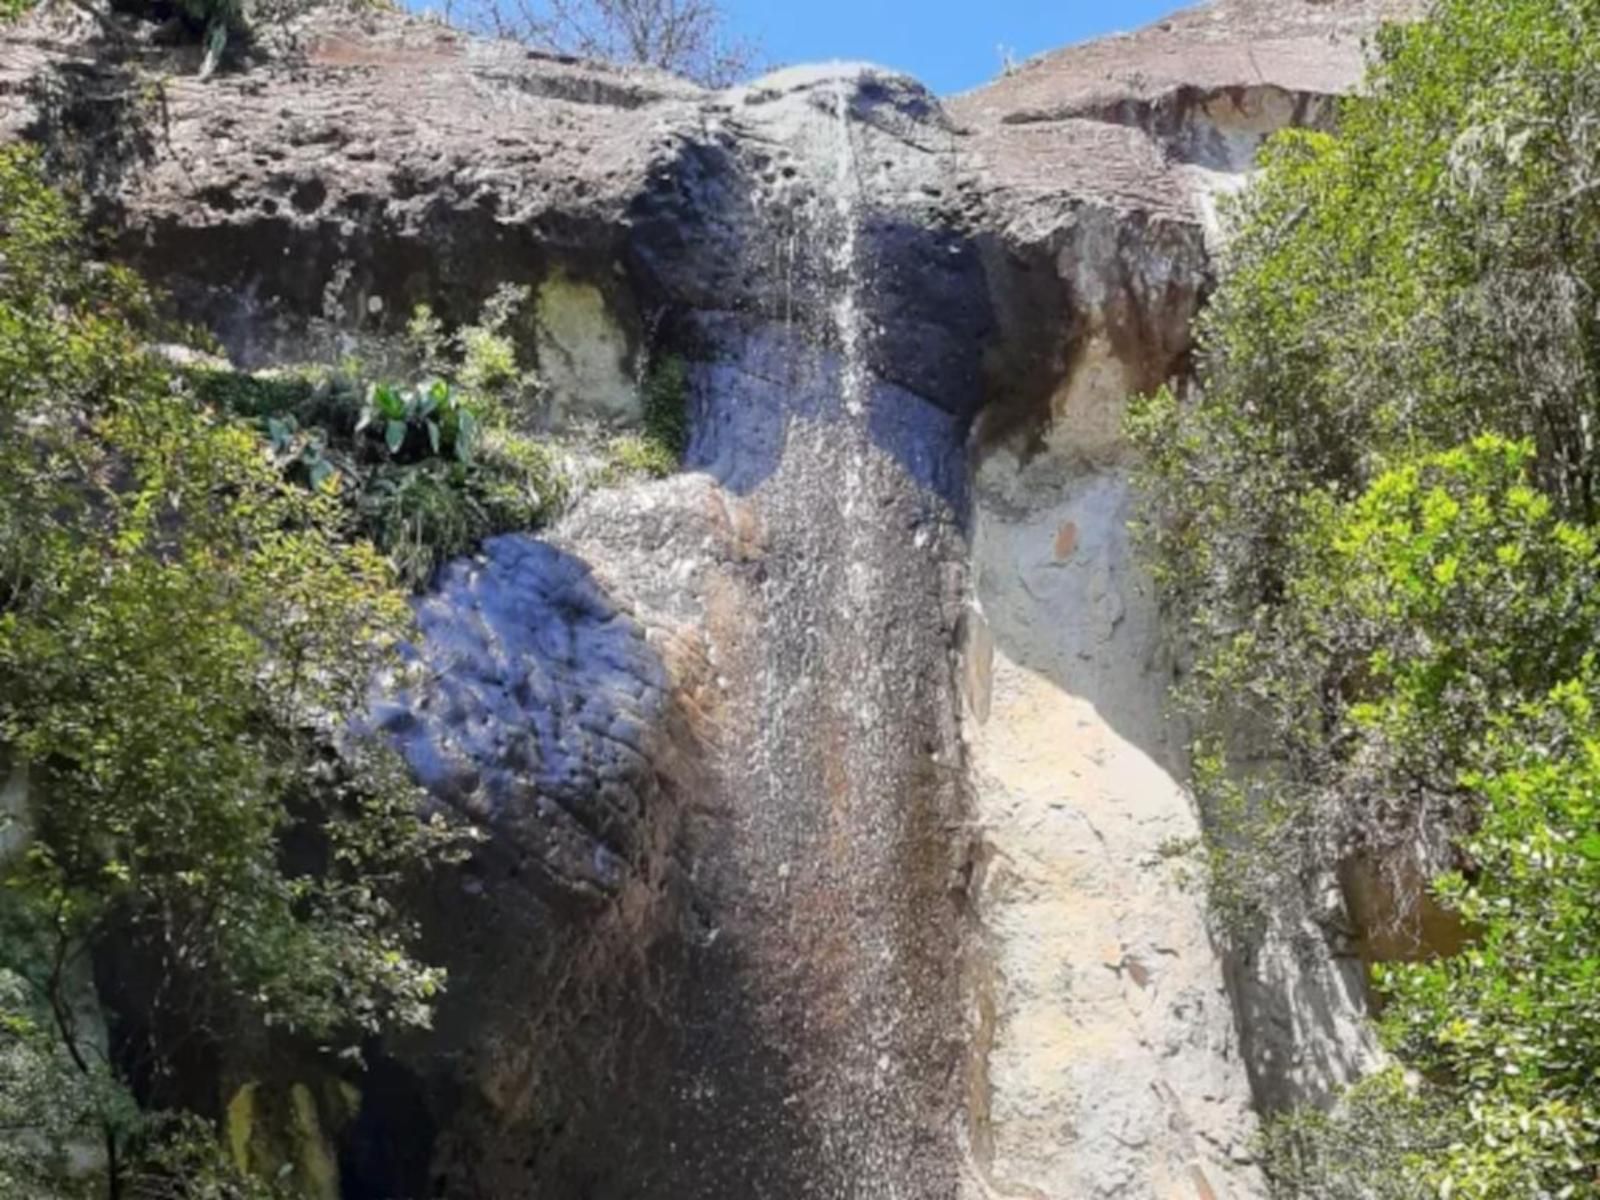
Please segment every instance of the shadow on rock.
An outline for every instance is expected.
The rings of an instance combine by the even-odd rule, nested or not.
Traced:
[[[391,1044],[375,1066],[367,1100],[343,1147],[346,1196],[491,1200],[506,1197],[715,1197],[761,1192],[802,1196],[803,1180],[781,1178],[802,1163],[803,1122],[785,1108],[790,1072],[745,1012],[744,967],[704,913],[691,867],[682,862],[684,809],[704,802],[703,752],[642,623],[597,582],[586,563],[558,547],[522,535],[488,541],[479,557],[453,564],[418,608],[420,683],[375,705],[375,718],[434,796],[487,831],[489,837],[460,869],[439,874],[418,899],[428,957],[447,966],[452,978],[432,1032]],[[744,1115],[740,1136],[706,1141],[706,1107]],[[762,1153],[729,1152],[742,1143]]]
[[[24,131],[24,137],[45,147],[47,162],[54,176],[72,181],[102,209],[115,205],[118,193],[126,181],[154,159],[165,107],[160,85],[141,75],[134,67],[104,57],[95,61],[63,59],[25,85],[26,102],[31,104],[37,118]],[[104,219],[114,214],[103,210],[99,215]]]
[[[375,723],[395,740],[418,779],[433,795],[493,835],[512,877],[543,893],[553,889],[597,897],[615,895],[646,848],[654,783],[647,741],[666,704],[667,675],[639,624],[604,592],[582,562],[551,545],[514,534],[490,540],[477,557],[449,566],[436,591],[417,606],[421,643],[413,652],[427,675],[420,687],[376,705]]]

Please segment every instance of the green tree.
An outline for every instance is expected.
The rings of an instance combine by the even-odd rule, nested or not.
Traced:
[[[1480,799],[1481,821],[1462,846],[1466,866],[1437,880],[1437,892],[1479,931],[1474,946],[1451,959],[1382,969],[1380,979],[1394,999],[1384,1022],[1390,1042],[1408,1059],[1444,1080],[1459,1097],[1463,1129],[1423,1172],[1438,1187],[1470,1200],[1547,1196],[1600,1197],[1600,713],[1600,672],[1591,656],[1574,679],[1495,723],[1482,769],[1465,780]]]
[[[1187,396],[1160,393],[1136,407],[1129,428],[1146,455],[1144,529],[1163,593],[1198,648],[1185,696],[1199,724],[1202,798],[1218,811],[1248,814],[1299,847],[1280,875],[1293,878],[1337,848],[1370,839],[1381,849],[1414,840],[1418,809],[1409,798],[1395,808],[1398,822],[1375,820],[1387,800],[1415,785],[1430,812],[1434,793],[1455,794],[1448,762],[1410,782],[1391,777],[1378,796],[1344,768],[1358,748],[1348,735],[1349,655],[1310,643],[1290,596],[1307,564],[1302,530],[1308,503],[1350,501],[1390,469],[1488,431],[1532,444],[1531,481],[1562,516],[1584,525],[1596,518],[1594,433],[1600,414],[1595,296],[1600,289],[1600,198],[1594,149],[1600,122],[1600,6],[1590,0],[1516,0],[1493,6],[1441,0],[1431,20],[1383,33],[1367,96],[1345,104],[1335,133],[1293,132],[1273,140],[1260,178],[1234,207],[1218,290],[1200,326],[1202,387]],[[1253,763],[1248,787],[1235,768]],[[1232,888],[1242,902],[1259,887]]]
[[[1179,690],[1195,725],[1196,794],[1208,818],[1214,901],[1229,930],[1246,934],[1270,913],[1303,900],[1302,885],[1354,851],[1421,863],[1476,937],[1459,957],[1381,971],[1390,1044],[1422,1074],[1366,1084],[1333,1114],[1294,1114],[1275,1130],[1272,1163],[1285,1192],[1298,1197],[1594,1197],[1597,1193],[1596,878],[1586,853],[1595,834],[1592,700],[1600,589],[1596,587],[1600,320],[1600,5],[1590,0],[1437,1],[1428,21],[1383,32],[1364,96],[1345,103],[1333,131],[1285,133],[1270,144],[1261,176],[1233,206],[1218,290],[1200,326],[1200,386],[1136,404],[1129,429],[1144,453],[1144,539],[1165,598],[1193,642],[1193,664]],[[1396,1148],[1382,1160],[1350,1151],[1363,1140]]]
[[[239,419],[204,406],[145,349],[155,330],[148,294],[128,272],[94,262],[65,201],[46,186],[28,150],[0,148],[0,743],[29,776],[29,805],[11,818],[4,872],[0,1111],[32,1112],[39,1122],[8,1147],[59,1160],[72,1132],[92,1127],[109,1171],[109,1195],[125,1195],[142,1172],[171,1175],[194,1131],[180,1114],[137,1113],[83,1006],[87,962],[99,941],[112,936],[158,962],[166,1004],[201,1034],[220,1035],[240,1012],[334,1047],[393,1025],[425,1025],[442,976],[411,956],[412,926],[393,898],[406,875],[449,852],[457,835],[419,817],[421,797],[392,755],[349,734],[346,721],[408,627],[409,610],[386,562],[366,543],[346,541],[336,498],[286,481],[261,437]],[[58,1090],[62,1106],[29,1109],[27,1089]],[[77,1076],[69,1090],[44,1080]]]

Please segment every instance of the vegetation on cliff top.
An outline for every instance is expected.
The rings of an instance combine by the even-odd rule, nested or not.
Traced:
[[[749,75],[762,56],[751,41],[730,36],[725,10],[718,0],[442,0],[437,9],[447,23],[475,32],[521,41],[533,46],[592,59],[651,66],[681,75],[710,87],[726,87]]]
[[[726,87],[750,75],[762,58],[755,42],[730,35],[726,13],[719,0],[444,0],[424,9],[453,26],[477,34],[520,41],[542,51],[669,71],[710,87]],[[353,8],[403,8],[397,0],[124,0],[114,5],[101,0],[61,0],[93,16],[113,35],[119,32],[112,13],[163,23],[169,29],[183,29],[204,48],[198,72],[207,78],[249,44],[256,35],[316,7],[341,3]],[[38,7],[42,0],[0,0],[0,25]]]
[[[1341,1116],[1295,1115],[1276,1130],[1271,1161],[1286,1195],[1329,1198],[1452,1196],[1497,1200],[1600,1196],[1600,747],[1596,522],[1600,520],[1600,165],[1600,5],[1588,0],[1440,1],[1429,21],[1382,35],[1367,97],[1345,104],[1336,131],[1284,133],[1270,145],[1262,178],[1235,204],[1220,286],[1202,325],[1202,387],[1189,395],[1158,394],[1136,408],[1130,427],[1147,456],[1145,537],[1168,601],[1187,623],[1197,652],[1182,695],[1196,722],[1197,793],[1212,822],[1213,899],[1227,927],[1244,936],[1296,907],[1324,865],[1361,852],[1406,879],[1417,867],[1475,935],[1461,955],[1382,969],[1387,1040],[1421,1080],[1384,1077],[1362,1086]],[[1351,1153],[1359,1141],[1392,1153]]]

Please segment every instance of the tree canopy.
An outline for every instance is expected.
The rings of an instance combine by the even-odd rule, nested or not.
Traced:
[[[1382,33],[1364,95],[1345,103],[1332,130],[1286,132],[1269,145],[1260,177],[1232,207],[1217,291],[1201,325],[1201,384],[1182,395],[1167,390],[1136,405],[1129,427],[1146,454],[1144,538],[1166,598],[1192,640],[1195,661],[1180,690],[1196,725],[1197,794],[1211,821],[1212,895],[1225,927],[1242,936],[1299,899],[1304,883],[1352,852],[1417,866],[1475,936],[1460,956],[1382,969],[1386,1033],[1401,1059],[1426,1072],[1414,1087],[1375,1081],[1350,1102],[1346,1118],[1366,1122],[1378,1107],[1406,1126],[1393,1153],[1359,1171],[1338,1124],[1293,1117],[1276,1161],[1286,1193],[1298,1196],[1582,1197],[1600,1195],[1600,908],[1595,764],[1597,601],[1600,233],[1600,5],[1588,0],[1439,1],[1426,21]]]
[[[46,185],[31,151],[0,148],[0,737],[14,782],[26,772],[27,801],[7,811],[0,920],[0,1115],[27,1135],[0,1140],[0,1178],[29,1180],[29,1192],[89,1134],[118,1185],[169,1166],[184,1115],[140,1112],[127,1096],[128,1079],[83,1006],[89,959],[108,936],[159,963],[160,997],[200,1036],[222,1034],[236,1010],[334,1048],[388,1027],[426,1024],[443,976],[412,956],[413,928],[394,898],[405,876],[448,853],[457,835],[420,817],[420,795],[389,751],[354,738],[345,723],[409,626],[409,609],[388,563],[366,542],[348,537],[336,496],[286,479],[265,441],[243,420],[204,403],[148,349],[159,331],[147,291],[126,271],[94,262],[66,202]]]

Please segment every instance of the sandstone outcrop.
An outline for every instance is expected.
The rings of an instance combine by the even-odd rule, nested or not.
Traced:
[[[692,441],[681,477],[586,498],[548,532],[500,539],[446,571],[420,610],[428,688],[381,698],[374,711],[441,802],[471,816],[490,836],[472,862],[423,901],[431,945],[455,978],[435,1033],[383,1049],[343,1145],[344,1195],[482,1197],[1248,1198],[1264,1194],[1250,1151],[1258,1110],[1321,1093],[1368,1062],[1358,972],[1314,926],[1232,957],[1218,951],[1176,851],[1199,834],[1164,697],[1176,656],[1125,527],[1135,503],[1119,421],[1127,396],[1190,371],[1191,323],[1210,283],[1216,197],[1239,185],[1272,130],[1322,119],[1359,78],[1363,35],[1416,6],[1396,0],[1220,0],[1138,32],[1047,55],[979,91],[942,103],[911,80],[867,66],[791,70],[718,94],[667,77],[552,58],[389,13],[318,11],[282,32],[239,72],[145,83],[179,51],[112,48],[58,17],[36,17],[0,37],[0,137],[32,138],[96,200],[118,248],[251,366],[380,347],[418,302],[464,320],[501,284],[527,285],[536,299],[521,337],[549,386],[543,423],[632,420],[641,371],[667,350],[690,360]]]

